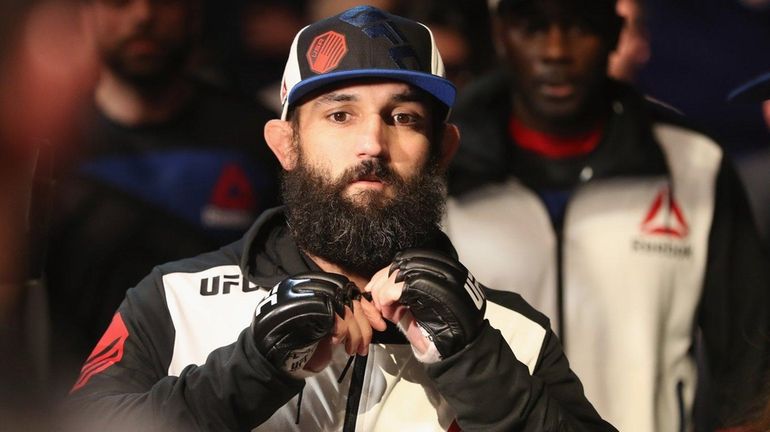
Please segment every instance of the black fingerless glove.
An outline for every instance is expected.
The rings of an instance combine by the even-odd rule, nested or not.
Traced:
[[[486,305],[486,299],[482,288],[464,266],[455,259],[436,251],[420,249],[408,249],[397,254],[390,268],[390,274],[398,268],[399,272],[395,282],[405,282],[400,302],[408,306],[418,324],[426,331],[438,350],[442,358],[448,357],[462,349],[476,338],[483,322]]]
[[[351,306],[351,294],[354,286],[347,277],[337,274],[317,272],[301,274],[290,277],[277,284],[257,306],[251,328],[256,346],[266,359],[278,368],[292,374],[302,369],[312,356],[319,341],[331,333],[335,320],[335,315],[344,316],[344,305]]]

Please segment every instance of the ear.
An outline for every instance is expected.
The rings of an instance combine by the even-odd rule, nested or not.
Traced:
[[[458,127],[455,124],[447,123],[446,122],[441,147],[441,152],[439,162],[439,166],[442,171],[445,171],[448,167],[459,147],[460,141],[460,132]]]
[[[264,129],[264,136],[267,144],[278,159],[284,170],[290,171],[295,168],[297,160],[297,149],[293,141],[293,127],[289,121],[273,119],[266,123]]]

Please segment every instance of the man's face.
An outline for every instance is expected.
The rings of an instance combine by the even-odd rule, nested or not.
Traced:
[[[556,21],[544,16],[520,16],[512,15],[502,18],[501,40],[514,82],[515,99],[514,108],[516,114],[526,124],[546,130],[559,128],[559,123],[574,123],[586,116],[599,98],[606,75],[608,54],[612,48],[609,41],[580,20]]]
[[[432,113],[426,96],[406,84],[387,82],[342,87],[317,96],[301,105],[298,111],[299,118],[297,134],[300,139],[300,150],[307,165],[331,181],[343,180],[347,182],[342,192],[349,200],[365,205],[374,199],[382,200],[395,198],[394,184],[386,178],[381,178],[374,175],[363,175],[348,179],[342,178],[346,171],[354,168],[369,160],[378,160],[395,175],[405,180],[412,178],[426,165],[430,155],[430,136],[433,122]]]
[[[296,165],[284,175],[283,193],[290,228],[300,247],[312,254],[324,258],[358,274],[370,275],[388,264],[399,250],[424,244],[436,233],[443,208],[445,189],[436,160],[431,153],[432,112],[424,96],[403,83],[375,83],[338,88],[310,99],[299,107],[295,131]]]
[[[102,60],[111,71],[127,81],[141,85],[162,82],[177,73],[183,65],[189,53],[196,24],[192,12],[193,0],[92,0],[88,10],[90,15],[93,33]]]

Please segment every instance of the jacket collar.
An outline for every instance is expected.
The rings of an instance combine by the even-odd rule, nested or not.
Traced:
[[[283,206],[267,210],[261,214],[248,231],[244,238],[244,252],[241,257],[240,265],[245,275],[257,285],[270,288],[288,276],[309,271],[321,271],[316,264],[300,251],[290,234],[287,226]]]
[[[619,176],[631,176],[664,174],[668,171],[663,153],[652,133],[653,115],[648,102],[630,86],[612,80],[608,81],[609,97],[606,105],[608,118],[603,136],[595,151],[585,156],[554,160],[521,149],[512,142],[507,127],[512,112],[510,80],[503,72],[497,72],[468,90],[468,94],[460,103],[465,102],[465,106],[460,106],[455,110],[457,122],[464,136],[473,137],[461,144],[454,173],[450,172],[450,186],[454,193],[461,193],[482,183],[504,180],[508,175],[514,175],[534,188],[567,189],[587,180]],[[480,182],[463,184],[462,177],[478,178]],[[489,117],[490,111],[498,114]]]

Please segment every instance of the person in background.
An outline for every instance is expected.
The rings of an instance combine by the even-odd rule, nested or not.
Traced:
[[[0,353],[0,415],[3,430],[48,431],[54,428],[49,407],[59,399],[53,398],[47,374],[47,353],[50,348],[46,325],[48,320],[44,289],[41,283],[42,264],[45,258],[45,243],[51,204],[51,163],[54,153],[77,139],[76,115],[87,103],[89,93],[95,81],[96,62],[92,52],[86,49],[90,41],[80,25],[79,9],[76,2],[53,0],[13,1],[0,0],[0,103]]]
[[[481,28],[489,28],[489,17],[488,8],[484,0],[451,0],[450,1],[404,2],[401,8],[403,15],[423,23],[429,27],[433,33],[437,44],[442,53],[448,80],[453,81],[459,92],[474,79],[491,69],[495,61],[494,48],[490,33],[486,31],[476,31]]]
[[[118,430],[123,420],[130,430],[144,428],[147,422],[164,430],[362,430],[605,431],[616,430],[599,417],[585,396],[546,320],[516,295],[482,287],[459,261],[439,226],[445,199],[443,173],[458,145],[459,131],[445,120],[455,98],[455,87],[445,78],[442,60],[428,27],[370,6],[359,6],[307,26],[295,36],[283,76],[281,117],[265,123],[265,140],[283,167],[282,194],[286,206],[265,211],[241,240],[217,251],[156,267],[138,286],[129,291],[72,390],[69,402],[95,416],[96,430]]]
[[[747,154],[738,160],[738,168],[746,185],[748,193],[760,231],[765,239],[768,249],[770,249],[770,186],[770,141],[765,146]],[[736,104],[745,103],[762,103],[763,120],[770,132],[770,73],[764,73],[743,84],[731,92],[728,96],[729,101]]]
[[[649,36],[645,18],[644,0],[617,0],[617,12],[624,20],[624,24],[619,36],[616,48],[609,58],[609,76],[617,80],[634,83],[639,72],[649,60],[651,54],[650,49]]]
[[[271,114],[190,77],[200,18],[198,0],[90,0],[82,4],[87,34],[94,42],[100,68],[91,106],[81,124],[81,139],[75,147],[57,150],[57,183],[45,275],[51,317],[53,374],[63,388],[69,388],[77,375],[78,367],[109,323],[127,288],[137,283],[157,263],[200,253],[239,238],[261,210],[277,203],[277,165],[266,150],[259,124]]]
[[[694,348],[696,339],[702,339],[713,388],[713,404],[719,427],[733,426],[752,406],[761,390],[761,377],[768,369],[770,346],[767,342],[770,283],[767,264],[742,186],[727,157],[715,141],[686,125],[678,115],[646,100],[631,87],[607,77],[608,58],[615,47],[622,23],[613,0],[501,0],[496,10],[497,32],[508,66],[465,89],[452,116],[463,133],[461,147],[449,173],[450,199],[444,227],[466,266],[483,284],[511,287],[551,318],[572,365],[599,413],[623,431],[691,430],[693,423],[693,401],[698,382]]]

